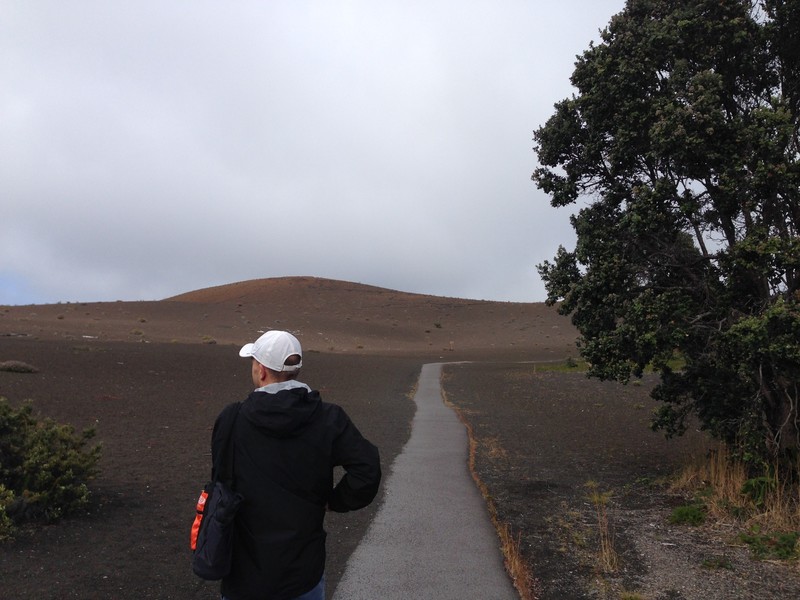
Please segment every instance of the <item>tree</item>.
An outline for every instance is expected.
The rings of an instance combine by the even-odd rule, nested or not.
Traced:
[[[559,312],[570,315],[580,334],[580,351],[590,364],[590,376],[627,382],[651,365],[661,378],[652,395],[662,402],[653,425],[671,435],[683,433],[692,414],[715,436],[729,443],[744,458],[758,462],[788,457],[796,464],[800,441],[800,237],[800,175],[798,119],[800,112],[800,0],[630,0],[601,33],[601,40],[578,57],[571,80],[578,93],[556,104],[553,116],[533,134],[539,165],[531,177],[555,207],[578,205],[570,220],[578,238],[573,251],[560,247],[555,258],[537,265],[552,305],[560,301]]]

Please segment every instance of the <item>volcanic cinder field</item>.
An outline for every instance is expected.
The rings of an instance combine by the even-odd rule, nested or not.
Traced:
[[[543,304],[503,303],[424,296],[339,281],[300,277],[251,281],[210,288],[159,301],[67,304],[0,307],[0,361],[22,361],[36,367],[37,373],[0,372],[0,395],[16,405],[28,399],[40,414],[82,428],[95,427],[103,449],[100,475],[92,484],[91,510],[49,526],[23,529],[14,540],[0,543],[0,598],[218,599],[217,584],[199,580],[191,573],[188,535],[197,494],[209,475],[209,441],[213,420],[224,405],[244,398],[251,388],[249,363],[238,357],[238,348],[269,329],[286,329],[297,335],[304,347],[303,381],[320,390],[325,400],[343,405],[362,432],[380,448],[385,474],[407,440],[414,412],[413,391],[422,364],[433,362],[453,363],[443,367],[443,392],[468,426],[473,440],[473,468],[496,520],[511,527],[535,580],[528,585],[541,598],[617,598],[622,590],[637,591],[644,598],[800,598],[800,577],[788,566],[752,562],[745,550],[714,541],[715,532],[691,532],[668,525],[669,493],[658,481],[709,444],[699,432],[668,442],[647,427],[654,404],[648,396],[653,380],[625,386],[588,380],[583,373],[545,370],[545,365],[577,356],[575,330],[567,319]],[[380,505],[381,495],[371,507],[358,513],[328,516],[328,593],[331,597],[348,559]],[[585,485],[589,482],[610,494],[610,516],[622,567],[617,573],[598,576],[591,551],[597,527]],[[703,556],[725,552],[733,569],[703,570]]]

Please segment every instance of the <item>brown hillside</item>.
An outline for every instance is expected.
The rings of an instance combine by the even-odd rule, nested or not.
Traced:
[[[0,309],[0,335],[21,335],[47,339],[115,340],[153,342],[167,341],[230,344],[240,344],[253,339],[268,329],[286,329],[295,333],[309,351],[446,356],[447,360],[459,360],[487,354],[506,359],[560,359],[574,354],[575,330],[567,319],[542,303],[522,303],[479,301],[414,294],[354,283],[309,277],[289,277],[247,281],[198,290],[158,301],[66,304],[7,307]]]
[[[429,298],[429,296],[408,293],[357,283],[313,277],[277,277],[238,282],[195,290],[168,298],[165,300],[205,303],[265,303],[277,301],[286,302],[300,302],[319,295],[336,297],[358,295],[361,299],[374,298],[388,294],[394,294],[410,298]]]

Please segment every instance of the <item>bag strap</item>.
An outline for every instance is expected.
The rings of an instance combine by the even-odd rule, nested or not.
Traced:
[[[224,474],[228,475],[228,481],[233,481],[233,460],[234,456],[233,447],[233,430],[242,402],[237,402],[232,410],[228,411],[226,415],[227,419],[218,423],[223,433],[222,444],[213,464],[214,472],[214,481],[224,480],[223,472],[220,468],[224,465],[226,469]]]

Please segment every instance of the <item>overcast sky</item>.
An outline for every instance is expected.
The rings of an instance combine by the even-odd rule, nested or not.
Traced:
[[[537,163],[531,134],[552,115],[554,103],[573,94],[569,81],[576,58],[624,6],[624,0],[349,0],[170,1],[0,0],[0,304],[160,299],[190,290],[255,278],[308,275],[351,281],[410,292],[488,300],[538,302],[546,296],[534,265],[554,256],[559,244],[573,246],[568,209],[554,209],[529,178]]]

